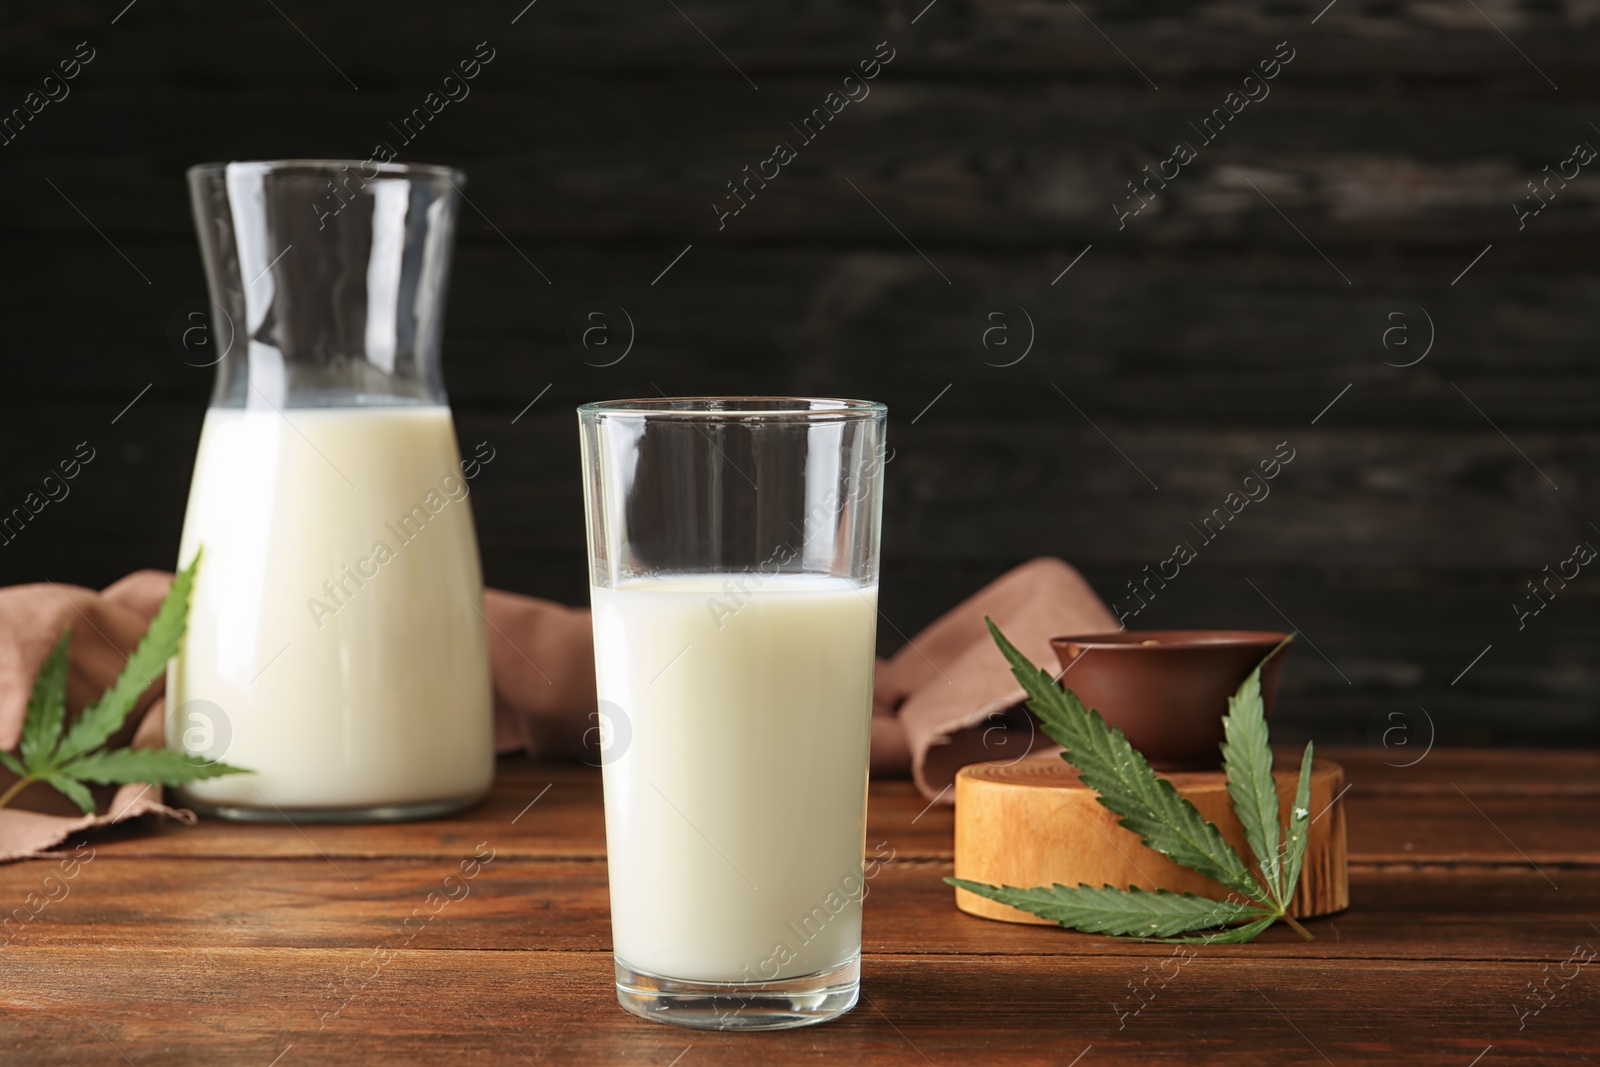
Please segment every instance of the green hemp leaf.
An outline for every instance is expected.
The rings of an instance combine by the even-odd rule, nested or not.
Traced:
[[[1229,701],[1222,748],[1229,795],[1254,857],[1254,868],[1248,867],[1219,831],[1165,779],[1158,777],[1143,755],[1116,729],[1018,651],[988,618],[988,629],[1030,698],[1027,705],[1041,721],[1045,733],[1065,748],[1061,757],[1079,771],[1081,780],[1096,792],[1100,803],[1118,816],[1120,825],[1139,835],[1144,845],[1232,891],[1226,901],[1166,890],[1059,885],[1017,889],[946,877],[946,883],[1079,931],[1179,943],[1244,943],[1281,918],[1308,941],[1313,936],[1287,913],[1301,874],[1309,827],[1309,794],[1313,747],[1306,745],[1287,832],[1280,841],[1280,810],[1260,686],[1260,669],[1292,640],[1292,634],[1265,656]]]
[[[83,783],[118,784],[141,782],[171,786],[228,774],[250,773],[244,769],[172,749],[107,749],[102,747],[123,725],[142,694],[177,652],[185,630],[191,589],[201,560],[198,552],[188,568],[178,574],[148,628],[110,688],[86,708],[63,737],[70,628],[65,631],[36,675],[17,753],[0,752],[0,762],[19,779],[0,796],[1,809],[30,784],[41,781],[67,796],[87,814],[95,814],[95,801]]]

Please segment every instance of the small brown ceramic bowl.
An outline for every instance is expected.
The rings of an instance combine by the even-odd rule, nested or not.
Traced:
[[[1277,632],[1226,630],[1127,631],[1051,638],[1051,644],[1064,671],[1061,683],[1124,735],[1159,770],[1194,770],[1221,767],[1222,717],[1228,710],[1228,700],[1264,656],[1288,635]],[[1285,649],[1263,667],[1261,682],[1265,713],[1271,715]]]

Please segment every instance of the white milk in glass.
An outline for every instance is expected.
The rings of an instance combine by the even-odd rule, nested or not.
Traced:
[[[292,809],[417,804],[474,797],[486,790],[493,772],[491,697],[475,534],[448,407],[433,405],[209,410],[205,417],[180,548],[183,565],[204,545],[183,648],[169,670],[168,742],[256,772],[192,783],[185,793],[206,804]]]
[[[841,967],[857,953],[861,922],[862,866],[877,589],[842,578],[810,575],[704,574],[643,578],[591,589],[599,697],[610,724],[604,779],[613,934],[617,958],[637,970],[686,981],[743,982],[797,977]]]

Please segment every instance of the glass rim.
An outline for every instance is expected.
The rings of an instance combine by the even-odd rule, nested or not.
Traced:
[[[272,173],[291,174],[298,171],[326,174],[357,168],[375,168],[378,173],[372,177],[358,176],[364,181],[374,181],[383,178],[407,178],[417,180],[443,180],[459,186],[467,181],[465,172],[447,165],[419,163],[380,162],[371,158],[364,160],[300,158],[269,160],[235,160],[211,162],[193,165],[186,172],[191,179],[222,176],[230,166],[260,174]]]
[[[704,421],[764,420],[806,422],[825,421],[863,421],[887,416],[887,405],[881,402],[846,398],[805,396],[732,395],[633,398],[592,402],[579,405],[577,409],[580,419],[592,421],[610,417]]]

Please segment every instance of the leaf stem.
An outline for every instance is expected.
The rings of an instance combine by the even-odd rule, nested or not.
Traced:
[[[1288,925],[1300,935],[1302,939],[1308,942],[1315,940],[1314,936],[1307,930],[1295,919],[1285,911],[1281,916],[1284,922]]]
[[[1291,643],[1298,635],[1298,631],[1292,631],[1279,641],[1262,659],[1257,666],[1257,670],[1264,669],[1266,664]]]
[[[0,796],[0,809],[4,808],[21,792],[29,785],[40,779],[30,776],[24,776],[18,780]]]

